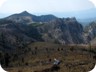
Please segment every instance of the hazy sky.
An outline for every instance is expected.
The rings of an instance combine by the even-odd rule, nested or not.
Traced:
[[[45,13],[60,12],[69,12],[74,11],[72,12],[76,11],[80,11],[90,9],[95,7],[95,5],[91,2],[88,0],[0,0],[0,13],[18,13],[26,10],[32,13]]]
[[[96,8],[96,0],[88,0],[91,1],[95,6]]]

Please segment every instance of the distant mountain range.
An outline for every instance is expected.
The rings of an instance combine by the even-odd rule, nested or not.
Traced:
[[[68,12],[55,12],[51,13],[52,14],[53,14],[58,17],[61,18],[65,17],[63,18],[71,17],[76,17],[78,21],[79,20],[82,21],[83,20],[87,20],[88,22],[89,19],[94,20],[95,19],[96,21],[96,14],[95,16],[96,10],[96,8],[91,8],[93,9],[82,10],[82,11]],[[4,18],[6,16],[13,14],[13,13],[8,14],[6,13],[0,13],[0,18]],[[42,13],[32,13],[38,15],[42,15]],[[50,14],[50,13],[43,13],[43,14],[47,15],[45,14]],[[26,11],[25,10],[25,12],[26,12]]]
[[[37,42],[41,41],[42,42],[46,42],[64,44],[84,44],[88,43],[87,44],[96,40],[96,36],[95,32],[96,30],[96,26],[94,29],[94,26],[90,28],[91,25],[84,27],[77,21],[75,17],[71,18],[59,18],[53,15],[43,15],[39,16],[33,15],[29,13],[26,11],[23,12],[18,14],[14,14],[5,18],[0,19],[0,45],[3,50],[3,48],[10,49],[8,48],[13,49],[14,49],[18,47],[23,47],[32,42]],[[93,24],[96,25],[95,21]],[[94,33],[94,38],[93,36]]]

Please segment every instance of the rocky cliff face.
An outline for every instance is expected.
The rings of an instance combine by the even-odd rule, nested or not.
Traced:
[[[86,36],[87,34],[87,38],[88,42],[92,42],[90,43],[95,44],[96,40],[96,22],[91,22],[90,24],[86,26],[84,31],[85,31]]]
[[[53,20],[39,27],[38,26],[38,30],[42,35],[43,39],[46,41],[50,41],[50,40],[54,42],[58,42],[64,44],[75,44],[73,43],[77,44],[86,43],[84,42],[83,33],[83,28],[81,24],[79,24],[75,18],[61,18],[63,19],[59,18],[54,20]]]
[[[19,43],[25,44],[31,42],[38,41],[42,41],[53,42],[63,44],[82,44],[86,43],[86,40],[84,36],[83,26],[79,23],[78,22],[76,19],[77,18],[58,18],[52,15],[48,15],[36,16],[29,13],[25,11],[19,14],[15,14],[0,20],[0,32],[3,33],[4,37],[5,35],[7,39],[6,43],[8,40],[8,43],[12,43],[12,45],[18,45],[17,43],[21,44]],[[10,45],[11,47],[11,44]]]

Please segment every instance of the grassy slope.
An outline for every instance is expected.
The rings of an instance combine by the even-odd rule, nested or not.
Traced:
[[[95,61],[93,58],[94,53],[93,55],[93,53],[89,51],[88,47],[82,46],[67,46],[56,44],[47,43],[43,42],[38,42],[30,44],[27,48],[29,49],[29,52],[23,55],[24,57],[24,62],[20,61],[21,60],[13,62],[14,66],[15,65],[19,63],[21,65],[17,67],[16,65],[16,67],[8,68],[6,69],[10,72],[30,72],[39,71],[49,68],[53,65],[53,61],[55,57],[56,58],[62,61],[60,65],[60,70],[57,72],[86,72],[92,69],[94,65]]]

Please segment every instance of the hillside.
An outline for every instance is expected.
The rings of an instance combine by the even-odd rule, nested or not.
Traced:
[[[95,44],[93,45],[95,46],[91,46],[90,42],[94,44],[96,39],[96,23],[94,22],[85,27],[81,26],[83,25],[79,23],[76,18],[59,18],[53,15],[43,15],[39,16],[33,15],[29,13],[26,11],[23,12],[18,14],[14,14],[5,18],[1,19],[0,20],[0,61],[2,65],[4,68],[5,69],[11,72],[43,72],[47,70],[45,69],[49,70],[49,71],[46,72],[49,72],[51,67],[53,66],[54,58],[58,59],[62,62],[61,63],[59,66],[60,68],[58,72],[65,72],[63,71],[70,72],[85,72],[93,68],[95,61],[96,63],[96,57],[95,59],[96,53],[96,49]],[[28,70],[25,68],[28,67]],[[54,71],[50,71],[52,72],[56,72]]]
[[[60,69],[57,71],[60,72],[86,72],[91,70],[94,66],[94,64],[96,61],[94,58],[95,53],[91,52],[93,51],[94,51],[94,49],[91,51],[90,51],[89,47],[83,46],[77,46],[79,45],[74,46],[76,45],[72,46],[62,45],[58,44],[54,44],[46,42],[34,42],[36,43],[32,43],[25,49],[27,50],[22,49],[22,54],[13,54],[13,57],[9,59],[12,61],[8,63],[9,67],[10,68],[5,68],[5,70],[7,70],[11,72],[16,72],[20,71],[25,72],[31,72],[29,71],[36,72],[34,71],[39,72],[46,72],[47,69],[50,69],[52,67],[54,60],[54,58],[61,60],[61,62],[59,66],[60,66]],[[47,71],[50,72],[56,72],[54,71]],[[44,69],[45,71],[43,71]]]
[[[61,44],[81,44],[85,43],[83,36],[83,26],[77,22],[78,21],[74,18],[62,18],[64,19],[59,18],[54,20],[53,20],[39,27],[37,27],[39,32],[41,33],[44,40],[49,42],[52,41],[56,43],[57,42]]]
[[[47,22],[57,18],[56,16],[49,14],[51,15],[43,15],[39,16],[33,15],[29,13],[26,11],[23,12],[18,14],[14,14],[5,18],[5,19],[10,20],[17,22],[29,24],[27,23],[31,24],[29,23],[40,22]]]
[[[19,14],[15,14],[5,18],[6,20],[10,20],[16,22],[16,23],[20,23],[24,25],[30,26],[36,28],[38,32],[42,35],[42,39],[45,41],[54,42],[65,44],[81,44],[86,43],[86,41],[83,36],[83,26],[79,23],[78,22],[76,19],[77,18],[58,18],[53,15],[46,15],[36,16],[31,14],[26,11],[23,12]]]

